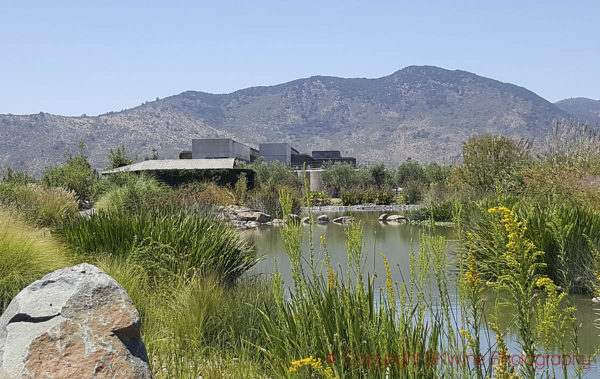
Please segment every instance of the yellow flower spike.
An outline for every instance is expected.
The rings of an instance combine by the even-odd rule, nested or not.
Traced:
[[[391,274],[391,271],[387,257],[382,253],[381,256],[383,257],[385,265],[386,273],[386,288],[387,292],[390,302],[395,301],[395,297],[394,293],[393,282]]]
[[[303,367],[307,366],[316,371],[322,375],[326,377],[332,377],[333,371],[330,367],[324,368],[322,362],[320,358],[316,359],[312,356],[308,356],[310,357],[298,360],[292,362],[288,372],[292,373],[297,371]]]
[[[331,256],[327,255],[325,260],[323,263],[325,264],[327,271],[328,289],[331,290],[337,288],[338,282],[339,284],[338,278],[331,266],[330,263],[330,257]]]
[[[540,288],[542,288],[554,286],[554,285],[553,281],[549,278],[547,277],[543,277],[545,278],[541,278],[536,281],[536,286]]]

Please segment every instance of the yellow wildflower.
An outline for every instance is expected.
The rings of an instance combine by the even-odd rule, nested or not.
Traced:
[[[331,256],[327,255],[325,261],[323,262],[325,265],[327,269],[328,289],[331,290],[337,288],[338,282],[338,278],[331,266],[330,263],[330,257]]]
[[[395,301],[393,283],[390,266],[387,257],[383,254],[381,254],[384,260],[386,271],[386,286],[388,297],[390,301]]]
[[[548,286],[554,286],[554,285],[553,281],[549,278],[547,277],[543,277],[545,278],[541,278],[536,281],[536,286],[540,288],[544,288]]]
[[[322,362],[320,358],[315,359],[313,356],[299,360],[297,360],[292,362],[288,372],[292,373],[297,371],[303,367],[307,366],[316,371],[322,375],[329,378],[333,376],[333,371],[331,367],[324,368]]]
[[[468,331],[463,329],[459,331],[459,334],[464,336],[467,342],[467,346],[468,348],[472,348],[473,345],[474,347],[474,341],[472,335]]]

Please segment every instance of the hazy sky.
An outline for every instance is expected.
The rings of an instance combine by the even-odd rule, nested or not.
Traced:
[[[188,90],[224,93],[251,86],[274,84],[312,75],[330,75],[346,77],[381,77],[409,65],[433,65],[451,69],[460,69],[526,87],[551,101],[580,96],[600,99],[600,0],[492,1],[256,1],[99,1],[0,1],[0,113],[19,114],[45,112],[68,115],[95,114],[119,110]]]

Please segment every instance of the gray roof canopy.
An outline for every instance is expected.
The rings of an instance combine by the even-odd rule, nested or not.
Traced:
[[[220,158],[218,159],[181,159],[159,160],[149,160],[132,164],[101,172],[102,175],[124,172],[160,171],[169,170],[205,170],[228,169],[233,169],[235,164],[235,158]]]

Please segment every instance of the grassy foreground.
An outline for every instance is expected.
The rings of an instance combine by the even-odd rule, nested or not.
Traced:
[[[0,208],[0,312],[2,312],[15,295],[32,282],[57,269],[68,266],[74,261],[65,246],[50,236],[49,231],[33,227],[23,221],[19,215],[13,212]]]

